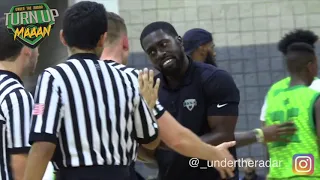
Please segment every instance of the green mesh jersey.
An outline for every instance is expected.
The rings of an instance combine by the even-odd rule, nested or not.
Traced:
[[[271,160],[276,160],[281,163],[280,167],[270,167],[268,178],[288,178],[297,176],[293,171],[293,156],[296,154],[313,154],[315,162],[314,163],[314,172],[312,176],[320,178],[320,164],[319,149],[317,143],[317,139],[316,130],[314,124],[313,114],[314,104],[320,93],[311,89],[306,86],[299,85],[297,86],[291,87],[276,91],[272,91],[268,93],[267,98],[266,120],[265,122],[267,126],[282,123],[289,120],[293,120],[298,130],[295,135],[291,136],[291,143],[284,143],[276,142],[268,143],[268,149]]]
[[[288,78],[285,78],[273,84],[269,90],[268,93],[269,95],[269,93],[276,94],[279,92],[277,91],[282,91],[283,89],[288,88],[288,87],[290,83],[291,78],[290,77],[286,77]]]
[[[289,77],[287,77],[283,79],[278,81],[272,85],[268,92],[268,93],[271,92],[277,94],[277,92],[282,90],[283,89],[288,88],[290,83],[291,78]],[[316,80],[320,78],[316,77],[313,79]]]

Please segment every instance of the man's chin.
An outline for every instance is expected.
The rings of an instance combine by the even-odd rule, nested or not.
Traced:
[[[179,74],[179,68],[163,68],[161,71],[161,73],[165,75],[166,76],[175,76]]]

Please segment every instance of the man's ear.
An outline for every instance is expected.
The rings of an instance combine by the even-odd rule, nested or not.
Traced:
[[[198,48],[203,56],[207,56],[208,52],[207,47],[204,45],[200,46]]]
[[[181,36],[177,36],[176,38],[178,42],[182,45],[183,45],[183,41]]]
[[[60,39],[61,43],[65,46],[67,46],[67,44],[65,40],[63,30],[60,30]]]
[[[106,32],[102,35],[101,35],[97,45],[99,47],[104,47],[105,41],[107,37],[107,32]]]
[[[20,53],[27,56],[31,56],[32,52],[32,49],[26,46],[25,46],[21,49]]]
[[[127,36],[124,36],[122,39],[123,49],[127,51],[129,50],[129,41]]]

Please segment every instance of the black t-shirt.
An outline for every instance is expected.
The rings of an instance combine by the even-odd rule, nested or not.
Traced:
[[[189,67],[180,85],[177,89],[170,89],[167,85],[165,80],[162,74],[157,75],[161,80],[161,85],[159,89],[159,100],[163,107],[169,112],[185,127],[191,130],[199,136],[211,132],[207,118],[209,116],[238,116],[238,107],[240,99],[239,91],[230,75],[225,71],[208,64],[195,62],[190,61]],[[156,156],[159,166],[159,174],[161,180],[196,179],[207,180],[219,179],[219,173],[213,168],[204,169],[199,167],[207,167],[207,161],[200,161],[198,168],[194,168],[190,167],[189,162],[190,158],[182,156],[172,151],[158,149],[156,152]],[[236,150],[233,146],[230,151],[236,160]],[[236,168],[236,174],[238,174],[238,170]],[[237,175],[234,179],[238,179]]]

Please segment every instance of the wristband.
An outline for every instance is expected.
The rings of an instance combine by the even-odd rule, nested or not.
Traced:
[[[255,134],[257,141],[257,142],[262,143],[264,142],[264,134],[262,130],[258,128],[256,129],[254,129]]]

